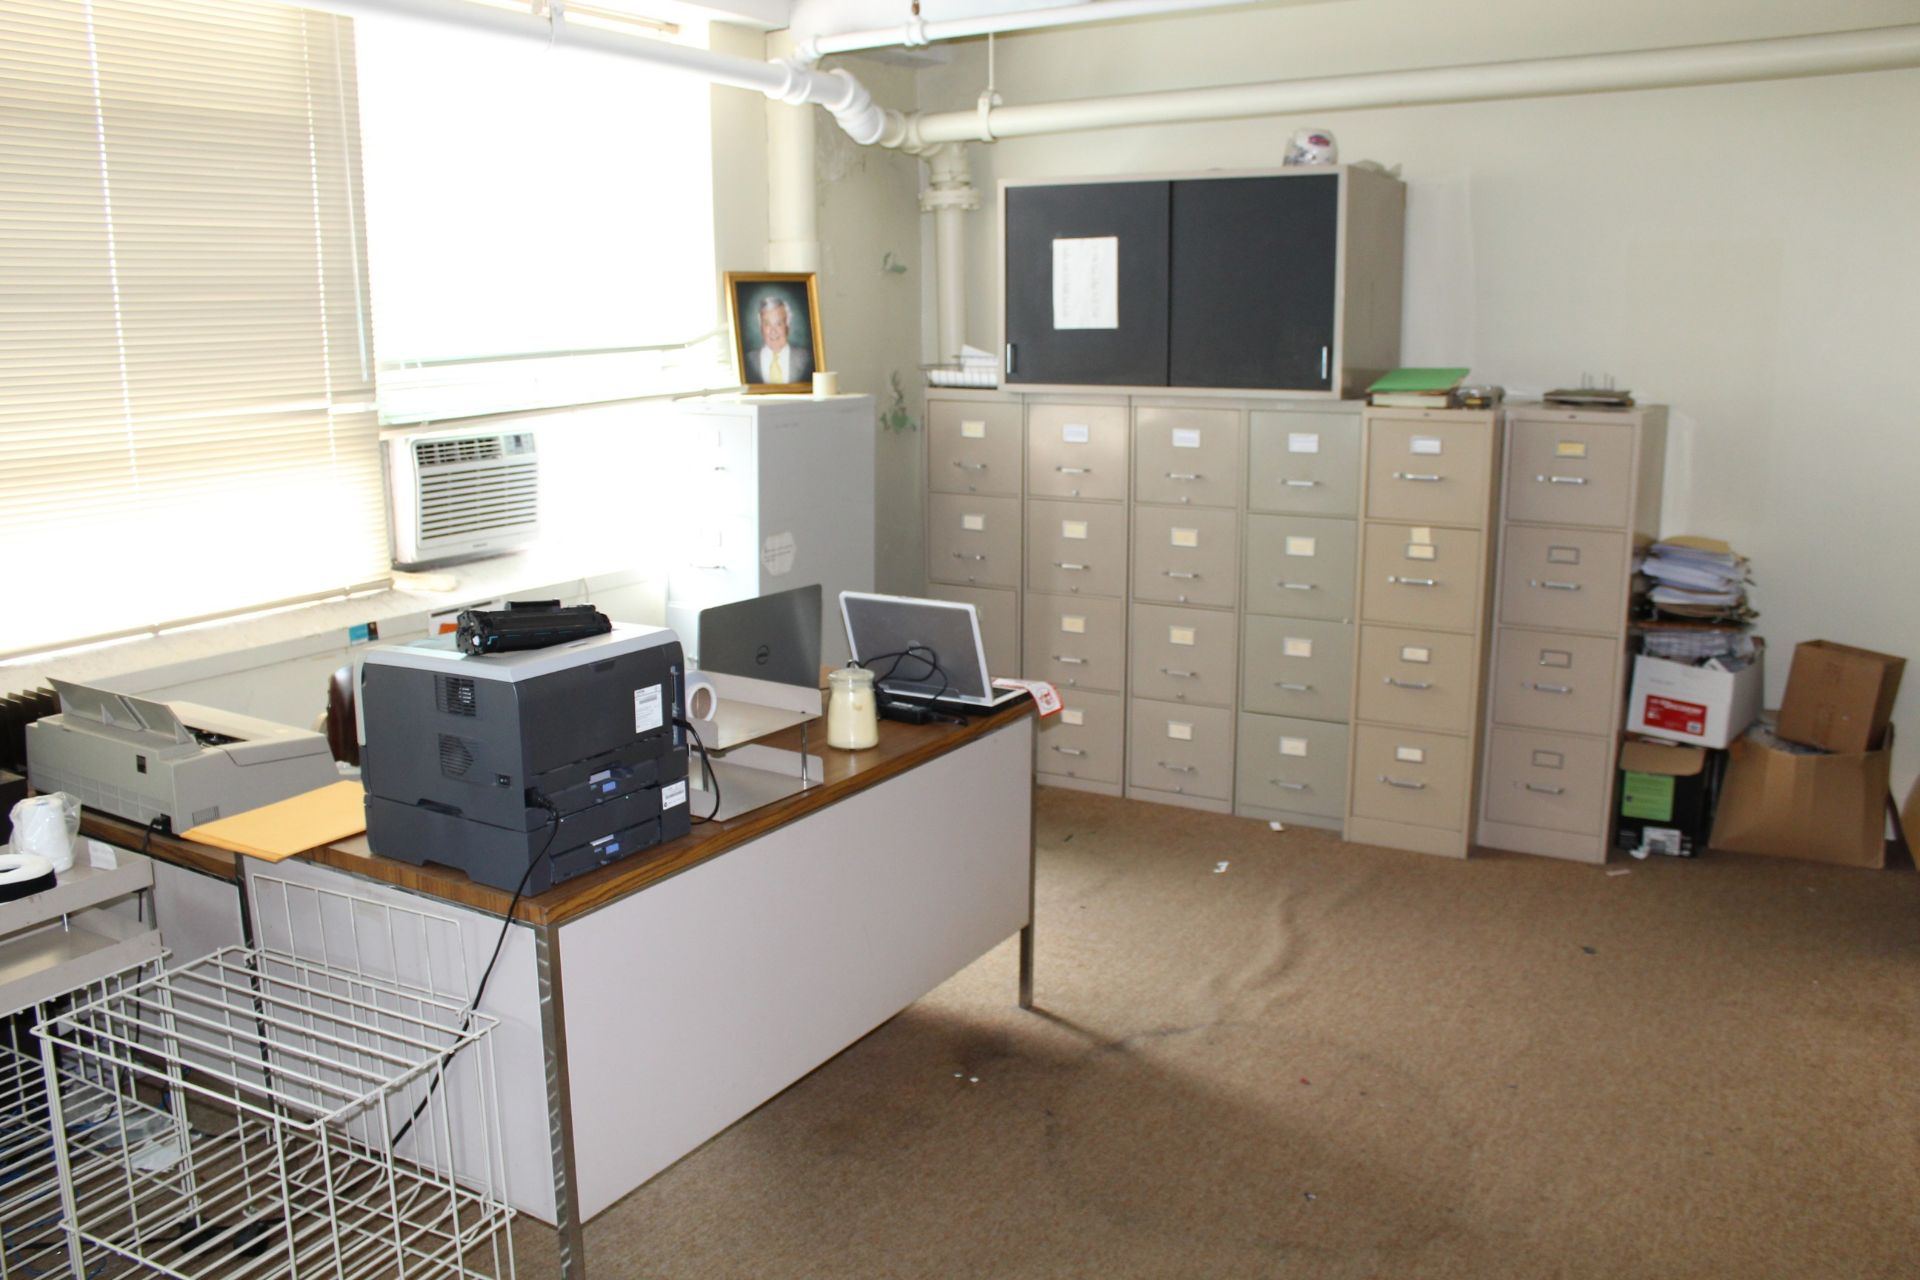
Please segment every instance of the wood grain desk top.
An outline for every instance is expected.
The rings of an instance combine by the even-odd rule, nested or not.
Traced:
[[[513,917],[533,925],[553,926],[578,917],[817,810],[880,783],[1032,714],[1032,701],[1026,700],[959,725],[939,724],[919,726],[883,721],[877,746],[854,753],[825,746],[825,722],[815,723],[809,745],[824,761],[824,783],[721,823],[697,823],[689,835],[638,853],[519,901]],[[512,893],[473,882],[464,872],[436,865],[416,866],[371,854],[363,836],[303,854],[302,858],[478,910],[505,915]],[[766,745],[798,750],[802,735],[797,727],[765,738]]]
[[[154,858],[225,880],[237,882],[239,878],[238,854],[204,845],[181,840],[171,834],[151,833],[143,824],[85,809],[82,816],[81,831],[83,835],[126,849],[141,851]]]

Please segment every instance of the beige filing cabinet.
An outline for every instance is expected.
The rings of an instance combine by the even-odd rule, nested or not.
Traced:
[[[975,605],[989,669],[995,677],[1017,675],[1020,668],[1020,587],[1022,562],[1022,480],[1024,468],[1023,406],[1019,399],[995,393],[939,390],[929,392],[927,406],[928,501],[926,538],[928,591],[930,597]]]
[[[1361,421],[1359,404],[1294,404],[1265,405],[1248,413],[1245,539],[1241,629],[1241,689],[1236,739],[1234,812],[1248,817],[1338,830],[1344,817],[1352,699],[1355,564],[1360,481]]]
[[[1355,593],[1360,629],[1354,659],[1354,696],[1345,831],[1347,840],[1464,858],[1474,829],[1485,669],[1503,417],[1496,411],[1368,408],[1363,414],[1361,515]]]
[[[1051,681],[1062,695],[1062,712],[1041,722],[1036,740],[1035,769],[1039,782],[1110,795],[1122,795],[1125,782],[1130,451],[1129,407],[1123,397],[1029,397],[1024,400],[1026,419],[1022,676]]]
[[[1525,404],[1506,411],[1506,467],[1478,840],[1484,846],[1591,862],[1606,861],[1613,824],[1616,761],[1624,709],[1630,588],[1634,550],[1658,537],[1665,455],[1666,409],[1660,405],[1608,411]]]

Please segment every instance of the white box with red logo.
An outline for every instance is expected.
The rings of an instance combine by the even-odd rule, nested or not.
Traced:
[[[1696,666],[1643,655],[1636,656],[1628,712],[1627,730],[1633,733],[1711,748],[1725,748],[1757,719],[1762,705],[1764,641],[1755,636],[1753,661],[1739,670],[1725,671],[1713,666]]]

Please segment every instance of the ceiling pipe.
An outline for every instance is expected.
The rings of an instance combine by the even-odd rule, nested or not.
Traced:
[[[828,55],[895,46],[922,47],[935,41],[1141,17],[1160,16],[1197,10],[1243,7],[1256,0],[1089,0],[1085,3],[1040,9],[931,21],[915,16],[904,24],[871,30],[802,37],[796,40],[796,54],[809,65]]]

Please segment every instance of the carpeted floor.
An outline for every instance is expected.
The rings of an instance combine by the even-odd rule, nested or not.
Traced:
[[[1051,790],[1040,791],[1036,1012],[1016,1008],[1014,944],[1005,944],[588,1225],[587,1254],[595,1277],[1852,1277],[1920,1276],[1920,875],[1727,856],[1591,867],[1509,855],[1459,862],[1342,844],[1331,835]],[[552,1232],[524,1220],[516,1231],[521,1276],[557,1275]]]

